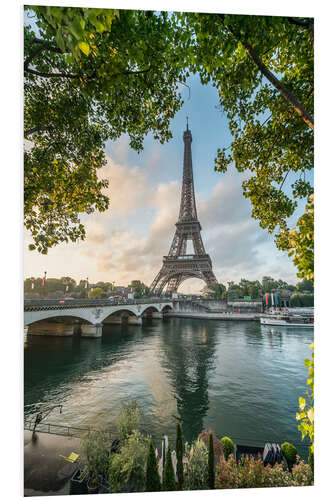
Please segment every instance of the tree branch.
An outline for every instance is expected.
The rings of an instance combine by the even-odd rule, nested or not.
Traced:
[[[60,78],[74,78],[78,77],[78,75],[67,73],[49,73],[41,72],[34,70],[30,68],[25,68],[25,71],[32,74],[36,74],[35,75],[47,78],[59,77]]]
[[[37,126],[24,132],[24,137],[27,137],[32,134],[36,132],[41,132],[49,130],[53,128],[54,127],[48,126]]]
[[[39,39],[35,39],[31,42],[36,43],[40,46],[37,48],[25,59],[24,64],[24,70],[28,69],[31,62],[38,54],[45,50],[47,50],[61,54],[62,54],[62,52],[59,48],[55,47],[50,43]]]
[[[296,112],[309,127],[314,131],[314,120],[312,116],[308,113],[300,102],[296,98],[275,76],[267,67],[257,55],[252,47],[246,40],[242,40],[237,36],[232,28],[228,25],[226,27],[232,34],[243,46],[247,52],[249,56],[261,72],[280,93],[289,103],[293,107]],[[218,14],[223,23],[224,20],[224,15]]]

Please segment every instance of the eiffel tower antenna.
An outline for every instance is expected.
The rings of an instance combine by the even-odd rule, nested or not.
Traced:
[[[184,148],[183,176],[180,208],[178,220],[176,224],[176,231],[168,255],[163,257],[163,265],[150,287],[150,292],[154,294],[160,295],[166,286],[167,293],[176,292],[183,281],[190,278],[199,278],[206,282],[208,286],[217,284],[218,283],[212,269],[211,259],[205,250],[201,235],[201,226],[197,214],[195,198],[192,163],[192,154],[191,150],[192,136],[191,132],[188,128],[188,117],[186,117],[187,121],[187,127],[183,134]],[[188,255],[186,252],[188,239],[193,243],[194,254]]]

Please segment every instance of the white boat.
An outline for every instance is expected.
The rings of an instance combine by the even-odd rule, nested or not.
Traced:
[[[296,327],[314,327],[314,316],[307,314],[293,314],[289,312],[277,311],[273,311],[266,314],[262,314],[260,317],[260,323],[263,325],[287,326]]]

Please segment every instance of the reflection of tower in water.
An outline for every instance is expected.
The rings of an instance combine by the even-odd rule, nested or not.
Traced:
[[[167,370],[177,403],[178,417],[182,425],[185,441],[191,441],[196,438],[203,428],[203,422],[209,408],[209,398],[208,394],[209,382],[209,374],[215,367],[216,327],[213,322],[209,325],[189,320],[173,320],[172,328],[164,330],[162,347],[165,353],[163,365]]]

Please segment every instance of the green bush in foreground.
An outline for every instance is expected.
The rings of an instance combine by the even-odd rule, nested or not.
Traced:
[[[226,459],[228,459],[229,455],[233,453],[234,451],[234,444],[232,440],[228,437],[226,436],[221,439],[221,440],[223,447],[224,454]]]
[[[119,454],[111,454],[109,462],[109,482],[111,486],[111,492],[115,493],[120,492],[141,492],[145,491],[146,481],[146,465],[148,449],[148,438],[142,435],[138,430],[134,430],[126,440],[122,444]]]
[[[289,471],[291,471],[293,466],[296,462],[297,452],[296,447],[290,443],[286,442],[285,442],[281,445],[281,449],[283,454],[286,459],[288,465]]]
[[[171,457],[171,453],[170,444],[169,444],[166,457],[166,461],[164,466],[163,475],[162,489],[165,491],[174,491],[177,489],[174,471]]]
[[[215,487],[215,472],[214,453],[213,438],[212,434],[210,434],[209,438],[209,442],[208,463],[208,485],[210,489],[214,489]]]
[[[202,440],[197,440],[190,446],[187,442],[185,445],[184,468],[184,490],[196,490],[207,489],[208,479],[208,450],[205,444]]]
[[[161,484],[159,475],[157,462],[155,452],[151,438],[149,444],[149,449],[147,458],[146,473],[146,486],[145,491],[150,492],[155,492],[161,490]]]
[[[183,471],[183,453],[184,451],[182,433],[180,423],[178,423],[177,426],[176,448],[177,466],[177,475],[178,489],[181,490],[183,489],[184,478]]]

